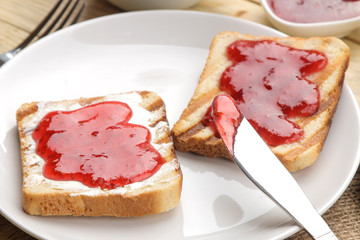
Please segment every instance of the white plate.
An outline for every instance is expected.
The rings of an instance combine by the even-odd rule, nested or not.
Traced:
[[[231,30],[259,35],[285,36],[275,30],[256,24],[229,17],[195,12],[179,11],[147,11],[143,12],[127,13],[105,17],[78,24],[41,40],[22,52],[0,70],[0,111],[2,115],[0,126],[1,147],[0,152],[0,209],[2,214],[19,227],[38,238],[51,239],[175,239],[282,239],[300,230],[295,223],[254,186],[232,162],[222,159],[211,159],[190,154],[178,152],[178,156],[184,175],[183,191],[181,201],[177,208],[167,213],[139,218],[125,218],[103,217],[98,218],[74,217],[36,217],[27,215],[22,211],[21,200],[21,167],[15,117],[16,110],[22,103],[37,100],[55,100],[102,95],[130,90],[155,90],[166,102],[169,123],[173,125],[191,97],[205,62],[212,37],[220,31]],[[306,193],[322,214],[338,199],[350,182],[357,168],[359,161],[359,114],[356,102],[346,83],[342,97],[327,142],[321,155],[315,165],[294,175]]]

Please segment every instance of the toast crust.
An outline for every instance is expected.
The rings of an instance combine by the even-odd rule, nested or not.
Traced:
[[[155,126],[162,123],[161,131],[153,136],[154,141],[151,144],[158,144],[162,146],[167,146],[158,150],[166,162],[157,173],[136,187],[129,185],[111,190],[102,190],[98,188],[89,188],[83,185],[80,190],[71,188],[58,187],[56,181],[44,179],[36,182],[30,180],[35,171],[39,171],[34,169],[41,169],[38,163],[32,161],[29,152],[34,151],[33,148],[26,139],[31,133],[27,127],[27,122],[30,116],[40,111],[42,104],[38,102],[26,103],[19,108],[16,115],[17,119],[21,150],[23,177],[23,190],[22,199],[24,211],[31,215],[41,215],[45,216],[56,215],[89,216],[105,216],[128,217],[140,216],[159,213],[171,210],[177,205],[180,199],[182,186],[182,174],[180,166],[176,157],[166,116],[165,107],[164,103],[159,96],[152,92],[143,91],[141,92],[131,92],[123,94],[138,94],[141,98],[140,106],[150,112],[152,117],[149,121],[149,126]],[[89,105],[96,102],[105,101],[102,96],[94,98],[84,98],[54,102],[56,104],[64,104],[69,106],[77,103],[80,107]],[[160,170],[166,165],[166,170]],[[52,104],[50,101],[45,104]]]
[[[285,144],[270,148],[289,171],[296,171],[312,165],[316,160],[321,151],[328,133],[334,113],[341,94],[345,72],[348,66],[350,55],[350,51],[347,45],[337,38],[331,37],[322,38],[318,37],[308,38],[285,37],[281,38],[274,37],[245,35],[235,32],[222,32],[215,36],[211,44],[209,55],[195,91],[187,107],[183,112],[179,120],[175,123],[171,133],[173,137],[175,148],[180,151],[188,152],[192,152],[209,157],[223,157],[231,159],[221,139],[215,137],[213,131],[208,127],[204,127],[201,122],[202,119],[215,96],[221,93],[219,82],[221,75],[232,62],[226,57],[226,47],[237,40],[271,40],[296,49],[316,50],[325,54],[328,59],[328,64],[323,70],[315,74],[308,76],[308,80],[315,82],[319,86],[320,96],[320,106],[318,112],[309,117],[302,117],[290,119],[298,124],[304,131],[304,137],[298,141],[290,144]]]

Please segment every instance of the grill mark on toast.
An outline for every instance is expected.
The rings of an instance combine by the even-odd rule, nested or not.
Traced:
[[[167,122],[165,106],[164,103],[160,97],[152,92],[145,91],[139,93],[141,96],[143,100],[141,104],[144,108],[150,112],[157,112],[160,116],[159,118],[153,119],[154,121],[149,124],[150,127],[154,127],[160,123],[161,122]],[[172,139],[173,138],[171,138],[166,137],[170,135],[170,129],[167,127],[161,130],[165,132],[159,136],[158,134],[158,138],[154,143],[156,144],[171,143]],[[169,151],[169,148],[164,155],[164,161],[169,162],[176,158],[175,151],[172,147]],[[180,170],[178,170],[178,175],[180,172]]]
[[[213,98],[221,92],[219,89],[220,88],[211,88],[207,93],[200,96],[196,99],[192,99],[189,104],[185,111],[183,113],[182,118],[187,118],[192,114],[205,105],[210,106],[211,102],[212,102]]]
[[[320,152],[323,146],[323,142],[326,137],[331,124],[331,121],[327,121],[327,123],[315,133],[315,134],[300,145],[294,149],[289,151],[284,154],[275,153],[276,156],[284,162],[285,161],[291,162],[296,161],[299,156],[301,157],[301,154],[305,152],[314,146],[320,143]]]

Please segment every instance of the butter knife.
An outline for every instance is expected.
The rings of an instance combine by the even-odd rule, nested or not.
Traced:
[[[316,240],[336,240],[337,238],[306,196],[300,187],[292,176],[273,153],[251,125],[245,118],[242,118],[240,125],[229,129],[229,126],[225,126],[221,119],[224,112],[233,114],[236,110],[239,116],[229,116],[234,119],[228,121],[228,125],[232,122],[241,115],[238,110],[233,99],[229,95],[221,94],[214,99],[212,107],[214,121],[220,135],[234,161],[251,181],[272,200],[287,213]]]

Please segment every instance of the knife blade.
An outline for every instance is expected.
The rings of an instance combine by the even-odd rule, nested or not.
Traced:
[[[279,206],[302,227],[316,240],[337,240],[335,235],[307,197],[295,180],[251,125],[246,118],[242,118],[240,113],[236,106],[235,102],[229,95],[221,94],[214,98],[212,106],[214,121],[220,135],[228,150],[230,155],[234,161],[251,181],[272,200]],[[229,127],[235,118],[241,120],[241,124],[234,125],[232,130]]]

